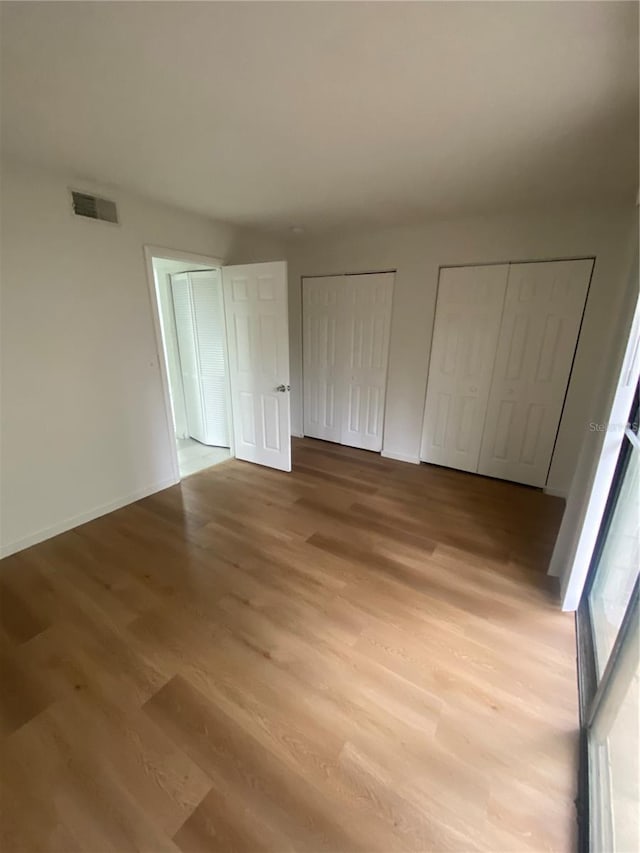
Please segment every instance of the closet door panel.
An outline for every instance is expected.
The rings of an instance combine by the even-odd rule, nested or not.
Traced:
[[[203,442],[209,445],[229,447],[230,443],[228,385],[226,357],[226,339],[221,276],[218,270],[190,272],[194,323],[202,401],[204,432]]]
[[[189,435],[199,441],[205,441],[206,434],[203,411],[197,348],[194,325],[191,288],[188,274],[182,273],[171,276],[171,286],[182,379],[183,383],[186,416]]]
[[[376,451],[382,450],[383,428],[394,273],[346,275],[343,293],[343,329],[345,358],[342,369],[344,386],[345,411],[342,418],[341,444]]]
[[[510,268],[504,312],[478,468],[478,473],[541,487],[545,485],[572,364],[593,264],[592,260],[512,264]]]
[[[442,268],[440,275],[426,398],[421,451],[423,461],[469,471],[477,471],[483,427],[487,407],[508,274],[508,264],[476,267]]]
[[[344,357],[341,346],[342,332],[341,294],[345,286],[345,276],[303,278],[303,354],[304,364],[303,429],[304,435],[320,439],[339,442],[341,437],[341,420],[343,416],[344,378]]]

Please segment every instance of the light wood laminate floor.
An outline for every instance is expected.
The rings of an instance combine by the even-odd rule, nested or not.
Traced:
[[[25,851],[185,851],[433,851],[570,851],[574,847],[577,711],[573,618],[560,612],[544,573],[562,512],[562,502],[531,489],[436,467],[395,462],[367,453],[307,439],[294,442],[294,473],[286,474],[232,460],[155,495],[4,560],[0,566],[2,682],[2,853]]]

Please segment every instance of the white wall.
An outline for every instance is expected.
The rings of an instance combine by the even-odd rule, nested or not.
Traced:
[[[0,549],[7,554],[166,485],[173,480],[168,432],[143,251],[144,244],[208,255],[239,263],[283,257],[281,249],[274,242],[183,211],[6,160],[2,164],[1,276],[2,292],[2,408],[0,510]],[[117,201],[121,222],[118,226],[72,216],[67,185],[98,192]]]
[[[418,460],[439,266],[596,256],[596,263],[583,326],[548,482],[548,490],[565,495],[568,490],[586,425],[595,376],[599,367],[602,350],[615,331],[611,319],[624,291],[629,241],[635,225],[635,207],[584,211],[570,211],[428,223],[417,226],[304,239],[289,246],[290,303],[289,307],[292,371],[292,426],[294,433],[302,434],[301,276],[396,269],[383,453],[411,461]]]

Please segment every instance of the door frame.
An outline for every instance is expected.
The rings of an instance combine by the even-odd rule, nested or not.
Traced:
[[[601,676],[597,674],[592,622],[589,601],[589,596],[596,578],[602,555],[625,476],[637,439],[637,432],[635,441],[627,434],[634,431],[632,426],[624,431],[620,448],[616,456],[615,469],[606,500],[606,506],[600,522],[578,608],[575,613],[575,626],[577,651],[578,707],[580,729],[578,763],[578,790],[576,800],[578,831],[578,853],[588,853],[591,849],[593,819],[597,820],[599,816],[591,814],[591,798],[593,782],[590,772],[589,732],[614,674],[618,668],[621,650],[638,618],[639,579],[636,579],[624,616],[606,666]],[[630,423],[637,425],[640,411],[639,386],[636,382],[629,418]],[[610,784],[607,778],[601,781],[603,786]]]
[[[218,270],[221,277],[224,264],[222,259],[204,255],[145,244],[143,248],[147,281],[148,294],[153,324],[157,358],[160,369],[161,381],[164,401],[165,419],[170,449],[170,456],[173,472],[174,484],[180,483],[181,479],[172,410],[169,380],[162,338],[162,328],[156,290],[153,263],[154,258],[205,265]],[[230,430],[230,447],[231,457],[235,456],[232,413],[230,402],[229,374],[227,368],[227,402]],[[225,314],[224,322],[225,336],[224,341],[225,355],[228,365],[228,346]],[[224,293],[222,293],[223,305],[224,307]]]
[[[352,272],[344,272],[312,274],[301,274],[299,295],[300,301],[300,313],[301,321],[300,328],[301,360],[300,358],[302,384],[300,397],[301,401],[301,437],[305,438],[304,425],[304,386],[305,380],[304,357],[304,300],[303,296],[304,280],[312,278],[317,279],[323,278],[346,277],[365,275],[374,275],[393,274],[394,278],[392,291],[391,302],[390,322],[385,374],[385,403],[383,411],[382,428],[382,446],[380,451],[366,451],[379,453],[381,456],[385,456],[384,445],[389,378],[389,367],[391,351],[392,333],[394,315],[396,284],[398,271],[396,267],[391,269],[371,269]]]

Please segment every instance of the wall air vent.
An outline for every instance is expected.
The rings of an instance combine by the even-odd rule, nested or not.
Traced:
[[[118,223],[118,216],[115,202],[102,198],[73,190],[71,191],[73,208],[75,215],[114,223]]]

